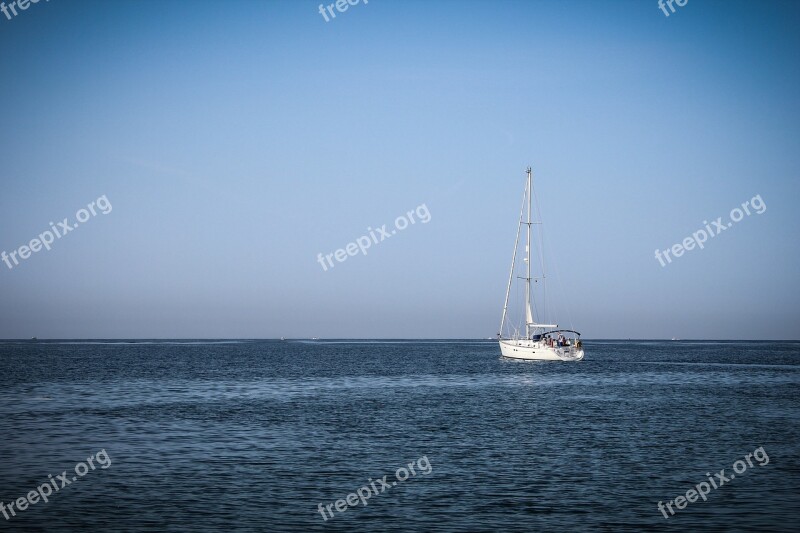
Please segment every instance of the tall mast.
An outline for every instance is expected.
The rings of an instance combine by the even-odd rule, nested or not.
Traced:
[[[532,170],[530,166],[527,169],[527,198],[528,202],[527,223],[526,264],[527,262],[526,287],[526,338],[530,338],[530,324],[532,320],[530,305],[531,299],[531,288],[530,284],[531,278],[531,208]]]
[[[538,323],[534,320],[532,311],[531,270],[531,226],[535,224],[541,224],[541,220],[533,222],[532,217],[533,213],[532,202],[533,197],[532,184],[532,168],[527,166],[527,174],[526,185],[522,201],[511,266],[501,321],[499,336],[501,340],[504,326],[507,315],[511,286],[513,280],[522,225],[527,225],[526,244],[526,255],[524,259],[526,263],[526,276],[516,276],[525,280],[525,332],[526,338],[530,339],[532,330],[547,328],[557,328],[558,324],[546,324]],[[544,286],[544,263],[542,257],[542,278]],[[519,337],[515,328],[514,339]],[[527,201],[527,218],[524,214]]]

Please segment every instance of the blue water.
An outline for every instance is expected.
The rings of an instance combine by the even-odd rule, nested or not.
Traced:
[[[0,342],[0,500],[6,505],[65,471],[73,477],[76,464],[104,449],[112,464],[107,468],[95,468],[49,497],[0,522],[1,530],[318,531],[368,531],[699,530],[706,531],[797,530],[800,502],[800,343],[586,341],[586,359],[578,364],[501,361],[496,343],[485,341],[217,341],[81,341],[14,342]],[[657,508],[658,501],[670,502],[723,468],[729,478],[734,462],[761,446],[770,461],[762,467],[757,461],[742,474],[666,519]],[[360,504],[323,519],[317,504],[330,505],[383,476],[395,481],[397,468],[416,464],[416,474]],[[418,465],[422,457],[430,463],[427,476]]]

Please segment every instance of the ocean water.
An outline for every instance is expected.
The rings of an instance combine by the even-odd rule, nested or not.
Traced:
[[[583,531],[702,530],[707,531],[797,530],[800,508],[800,342],[674,342],[586,341],[586,359],[576,364],[503,361],[494,341],[459,341],[62,341],[0,342],[0,501],[7,505],[53,479],[58,490],[6,519],[0,514],[0,531],[90,530],[137,531]],[[728,482],[665,516],[657,502],[672,502],[723,469]],[[360,489],[369,498],[346,506],[346,498]],[[54,480],[66,470],[69,484]]]

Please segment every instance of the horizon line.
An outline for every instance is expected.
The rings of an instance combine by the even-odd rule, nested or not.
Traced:
[[[322,337],[318,338],[306,337],[293,337],[289,338],[271,337],[79,337],[49,337],[45,338],[30,337],[26,338],[0,338],[0,342],[11,341],[31,342],[36,341],[85,341],[98,340],[121,341],[125,340],[134,341],[156,340],[161,341],[194,340],[261,341],[326,341],[330,340],[379,341],[461,341],[465,340],[474,341],[487,341],[496,342],[498,339],[482,337],[478,338],[464,337],[427,337],[423,338],[399,337],[379,337],[369,338],[347,337]],[[615,337],[599,338],[584,338],[585,341],[658,341],[681,342],[689,341],[698,342],[722,341],[727,342],[800,342],[800,339],[755,339],[691,338],[672,339],[668,338],[621,338]]]

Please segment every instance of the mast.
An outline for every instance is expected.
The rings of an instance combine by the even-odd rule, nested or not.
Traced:
[[[547,328],[557,328],[558,324],[546,324],[538,323],[534,320],[532,311],[531,270],[531,226],[535,224],[541,224],[541,220],[533,223],[532,216],[533,212],[532,205],[533,194],[532,187],[532,168],[528,166],[526,170],[527,176],[525,189],[523,196],[519,220],[511,266],[498,337],[502,340],[503,330],[507,314],[510,291],[514,275],[514,271],[522,224],[527,225],[526,244],[526,256],[524,260],[526,264],[526,276],[517,276],[525,281],[525,338],[530,339],[532,330]],[[542,257],[542,279],[544,282],[544,261]],[[527,218],[525,214],[526,200],[527,202]],[[518,338],[517,329],[513,338]]]
[[[533,222],[531,217],[533,212],[532,205],[532,169],[528,166],[526,185],[523,197],[511,266],[499,332],[498,336],[502,339],[503,330],[507,314],[511,285],[513,280],[515,263],[522,225],[527,225],[526,244],[526,256],[524,260],[526,264],[526,277],[517,276],[525,281],[525,338],[531,338],[531,331],[540,328],[556,328],[558,324],[541,324],[536,322],[533,317],[531,301],[532,296],[531,285],[531,225],[536,224],[541,224],[541,222]],[[527,217],[524,215],[527,201]],[[544,270],[542,264],[542,276],[544,276]]]
[[[527,239],[527,255],[526,259],[527,263],[526,292],[526,334],[530,339],[530,331],[545,328],[557,328],[558,324],[544,324],[536,322],[534,319],[531,307],[532,300],[531,297],[531,261],[531,239],[532,225],[541,225],[541,217],[540,213],[537,214],[538,218],[537,222],[533,222],[531,218],[532,212],[532,172],[531,167],[527,167],[528,183],[528,211],[527,224],[528,228]],[[543,250],[541,246],[541,233],[540,235],[540,243],[539,254],[541,258],[541,276],[543,288],[545,280]]]
[[[531,288],[530,284],[531,278],[531,206],[532,170],[530,165],[527,169],[527,184],[526,188],[527,192],[528,207],[527,218],[527,236],[526,251],[527,255],[526,260],[527,267],[526,282],[526,338],[530,338],[530,326],[533,321],[531,311]]]

